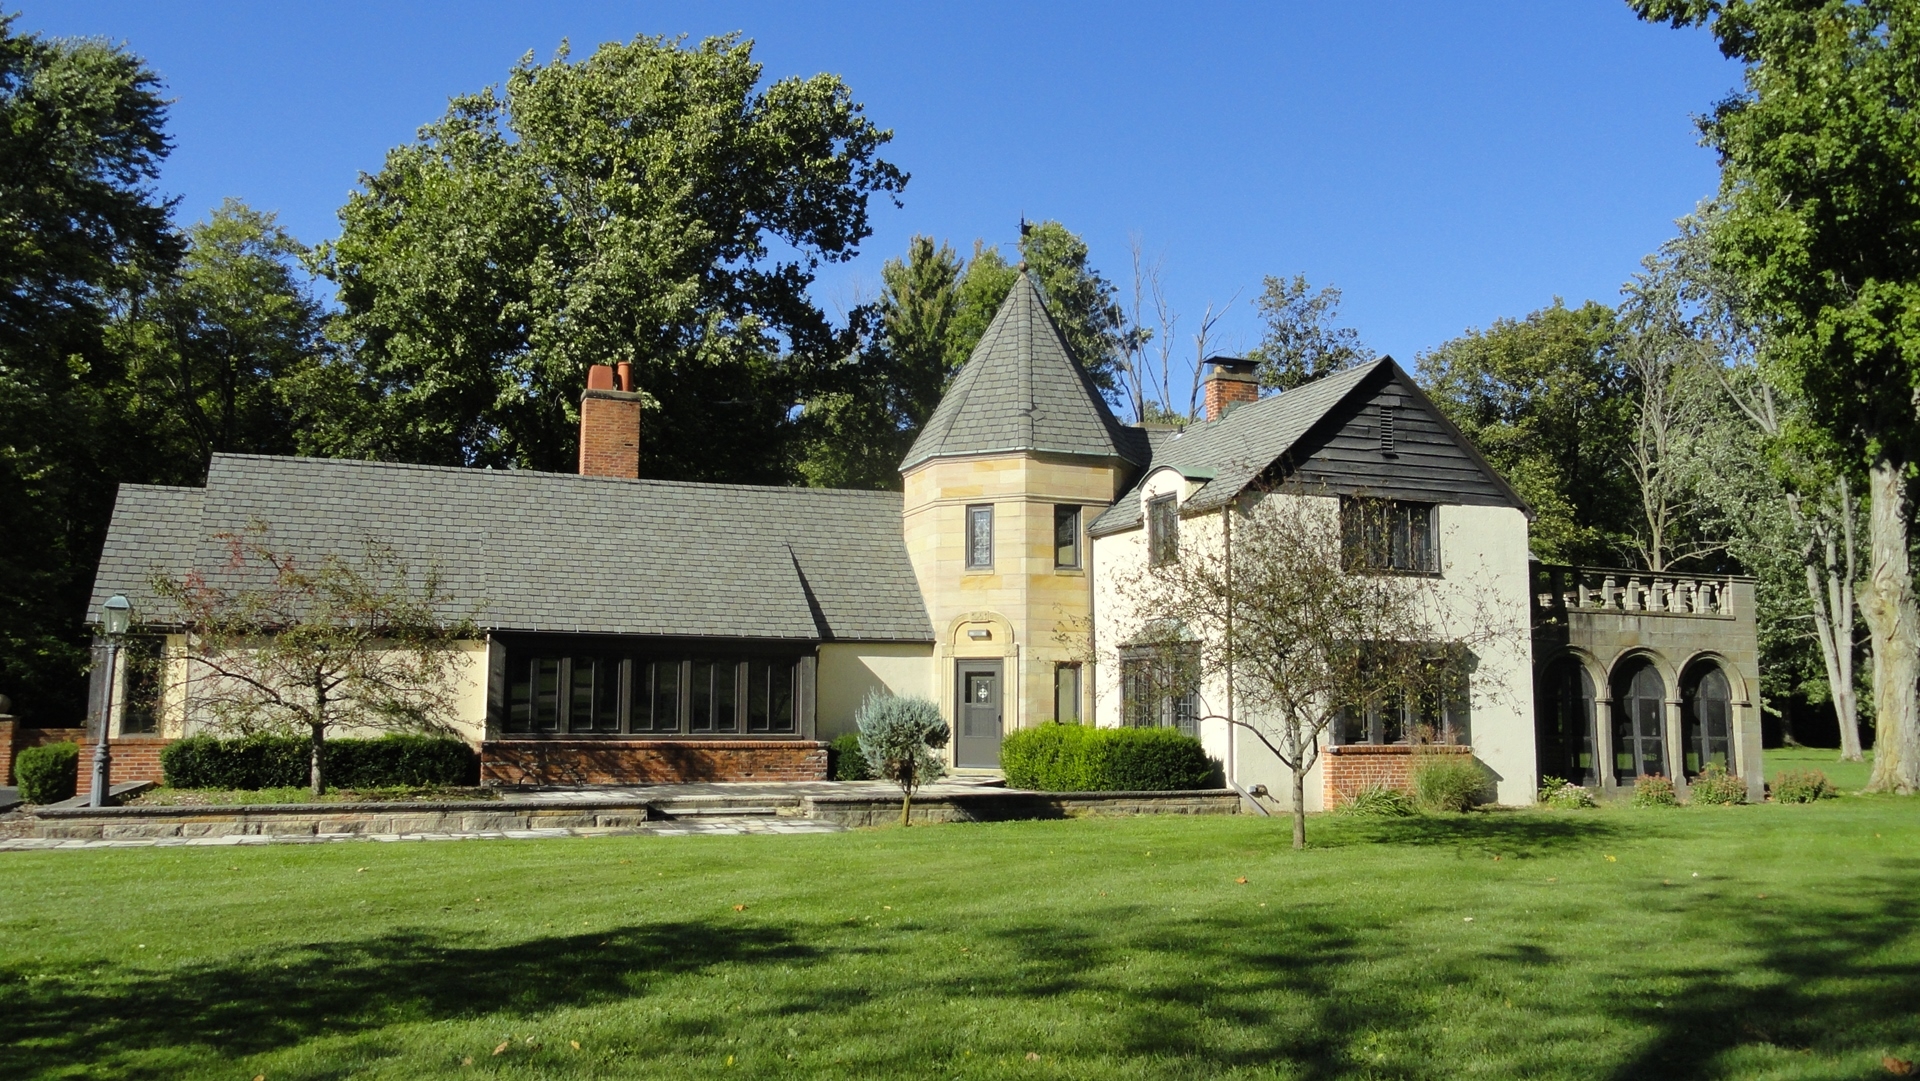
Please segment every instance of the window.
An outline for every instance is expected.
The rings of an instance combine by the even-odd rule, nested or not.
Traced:
[[[616,655],[532,656],[509,650],[506,710],[498,720],[501,732],[514,735],[735,734],[777,735],[797,732],[799,715],[799,660],[791,655],[750,658],[657,658]]]
[[[1132,727],[1172,727],[1187,735],[1196,735],[1199,710],[1199,646],[1193,642],[1129,649],[1122,654],[1123,723]]]
[[[1344,567],[1350,571],[1420,574],[1438,574],[1439,564],[1435,534],[1435,507],[1431,504],[1362,498],[1345,498],[1342,502],[1342,546]]]
[[[162,638],[148,636],[128,636],[120,649],[120,661],[122,670],[120,731],[122,735],[151,734],[158,730],[161,683]]]
[[[1617,779],[1631,779],[1646,775],[1666,773],[1664,739],[1666,691],[1664,681],[1650,663],[1642,661],[1623,670],[1614,680],[1614,774]]]
[[[1060,663],[1055,666],[1054,675],[1055,721],[1059,723],[1081,723],[1081,679],[1082,669],[1080,663]]]
[[[1344,708],[1332,727],[1332,742],[1344,745],[1471,745],[1469,662],[1465,657],[1437,657],[1427,663],[1436,666],[1428,671],[1437,674],[1430,687],[1417,693],[1396,694],[1361,706]]]
[[[976,505],[967,507],[967,569],[991,569],[993,565],[993,507],[989,505]]]
[[[1684,768],[1689,777],[1696,776],[1706,765],[1717,764],[1731,773],[1734,767],[1731,749],[1731,701],[1730,686],[1724,674],[1716,667],[1694,675],[1693,684],[1683,699]]]
[[[754,660],[747,663],[746,730],[750,733],[792,733],[794,729],[793,695],[795,666],[787,661]]]
[[[1054,509],[1054,532],[1055,566],[1062,569],[1078,569],[1081,565],[1081,508],[1076,505],[1056,505]]]
[[[731,733],[738,729],[737,704],[738,663],[729,661],[696,660],[691,663],[689,731],[695,733]]]
[[[1179,557],[1178,536],[1178,516],[1174,495],[1161,495],[1149,500],[1147,506],[1148,539],[1150,565],[1161,566],[1177,561]]]

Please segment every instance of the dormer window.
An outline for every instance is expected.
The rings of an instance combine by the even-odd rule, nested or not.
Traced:
[[[1179,558],[1178,515],[1175,497],[1169,493],[1149,499],[1147,505],[1147,521],[1150,566],[1161,566],[1176,562]]]

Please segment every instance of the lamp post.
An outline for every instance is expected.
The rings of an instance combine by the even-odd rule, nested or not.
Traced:
[[[109,747],[114,691],[118,675],[117,663],[121,637],[129,628],[131,621],[131,605],[125,596],[116,594],[103,603],[101,615],[102,629],[107,638],[107,672],[102,703],[99,734],[93,760],[93,771],[89,805],[93,807],[105,807],[110,788],[111,760]]]

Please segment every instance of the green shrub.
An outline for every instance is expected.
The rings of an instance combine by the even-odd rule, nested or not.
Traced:
[[[1402,790],[1374,783],[1347,797],[1337,809],[1339,813],[1356,817],[1375,818],[1399,818],[1415,816],[1420,812],[1411,796]]]
[[[858,732],[850,732],[835,738],[829,746],[829,769],[831,777],[840,781],[853,781],[872,780],[874,776],[860,748]]]
[[[1776,776],[1771,787],[1772,797],[1778,803],[1812,803],[1822,799],[1836,798],[1839,794],[1823,772],[1818,770],[1787,770]]]
[[[927,698],[879,692],[869,694],[856,714],[859,746],[871,772],[898,785],[902,791],[901,826],[909,826],[912,795],[920,786],[938,780],[947,771],[943,757],[937,753],[950,739],[950,727],[941,717],[938,705]]]
[[[1442,812],[1463,812],[1490,798],[1488,774],[1483,766],[1469,755],[1424,753],[1414,756],[1409,778],[1413,799],[1423,809]]]
[[[1001,744],[1001,763],[1010,787],[1047,791],[1177,791],[1214,787],[1215,767],[1198,740],[1166,728],[1104,728],[1072,724],[1050,723],[1012,733]]]
[[[1634,807],[1672,807],[1678,804],[1677,794],[1672,781],[1660,774],[1649,774],[1639,777],[1636,781],[1631,802]]]
[[[162,750],[161,763],[167,786],[175,788],[249,790],[306,786],[309,782],[310,742],[302,736],[256,736],[225,740],[203,735],[177,740]],[[421,735],[391,734],[372,739],[338,739],[325,742],[325,777],[330,788],[416,787],[439,785],[472,785],[478,782],[478,756],[461,740]]]
[[[1544,780],[1539,791],[1538,800],[1544,806],[1562,809],[1594,808],[1598,804],[1592,792],[1586,788],[1572,783],[1563,778],[1551,777]]]
[[[14,772],[22,800],[31,804],[52,804],[74,797],[77,787],[79,746],[71,741],[22,750],[15,758]]]
[[[1702,805],[1736,805],[1746,803],[1746,786],[1743,779],[1729,774],[1725,768],[1717,763],[1708,763],[1690,784],[1690,802]]]

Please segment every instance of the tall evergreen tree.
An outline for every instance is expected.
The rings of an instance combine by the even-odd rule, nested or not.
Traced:
[[[0,15],[0,540],[0,688],[28,720],[48,724],[76,723],[82,711],[86,646],[82,615],[117,481],[151,479],[154,451],[128,416],[121,363],[106,341],[107,322],[145,283],[169,272],[181,249],[170,229],[171,204],[152,189],[168,147],[159,79],[137,56],[103,42],[54,40],[16,30],[17,16]]]

